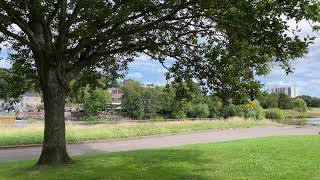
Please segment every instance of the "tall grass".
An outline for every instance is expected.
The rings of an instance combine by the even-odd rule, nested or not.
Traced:
[[[272,124],[272,122],[267,120],[255,121],[250,119],[246,120],[239,118],[233,118],[225,120],[210,121],[206,120],[200,121],[201,120],[193,121],[179,121],[140,123],[130,122],[115,124],[84,125],[66,124],[66,138],[68,142],[74,142],[94,140],[102,140],[143,136],[164,134],[186,132],[191,132],[203,130],[207,130],[231,128],[239,128],[237,127],[245,128],[257,125],[268,124]],[[27,128],[16,128],[0,127],[0,145],[37,144],[42,143],[43,137],[43,125],[38,124],[34,124]]]
[[[300,112],[293,110],[283,110],[284,114],[286,118],[305,118],[320,117],[320,108],[312,108],[310,109],[306,112]]]

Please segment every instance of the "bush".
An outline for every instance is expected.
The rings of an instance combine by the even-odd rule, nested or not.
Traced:
[[[98,117],[97,119],[97,116],[90,115],[92,116],[89,116],[85,119],[88,121],[97,121]]]
[[[307,105],[305,101],[301,98],[294,98],[296,99],[292,99],[292,108],[297,111],[302,112],[306,112],[307,110]]]
[[[265,117],[265,113],[263,108],[261,107],[260,103],[256,101],[256,107],[253,109],[246,109],[245,112],[245,117],[248,118],[255,118],[259,120],[264,118]]]
[[[180,110],[178,111],[173,113],[172,116],[173,119],[184,119],[188,116],[183,112],[185,111]]]
[[[274,108],[278,108],[278,96],[274,94],[264,94],[258,97],[258,101],[259,101],[261,106],[265,109]]]
[[[284,119],[285,117],[283,113],[280,109],[268,109],[270,110],[266,110],[265,115],[266,118],[269,119]]]
[[[239,106],[232,104],[228,105],[227,105],[222,108],[221,112],[221,116],[225,118],[234,117],[234,116],[243,117],[244,115],[244,110],[242,106]]]
[[[279,94],[278,97],[279,97],[278,102],[278,108],[283,109],[292,109],[292,98],[289,96],[285,94]]]
[[[206,98],[206,105],[207,103],[209,108],[210,114],[210,118],[219,118],[221,115],[221,110],[223,106],[223,104],[219,98],[215,96],[210,96]]]
[[[209,117],[210,113],[209,108],[207,104],[199,104],[192,106],[189,112],[189,116],[192,118],[205,118]]]

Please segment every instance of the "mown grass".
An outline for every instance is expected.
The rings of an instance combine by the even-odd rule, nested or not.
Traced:
[[[160,179],[253,179],[288,179],[292,180],[309,179],[320,179],[320,136],[289,136],[287,137],[277,137],[253,139],[211,144],[191,145],[169,148],[158,149],[94,155],[95,156],[82,156],[74,157],[75,163],[67,166],[49,167],[34,167],[34,161],[28,161],[0,164],[0,179],[6,180],[35,179],[45,180],[58,179],[75,179],[79,180],[92,179],[143,179],[147,180]]]
[[[284,116],[287,118],[305,118],[320,117],[320,108],[312,108],[310,109],[306,112],[300,112],[293,110],[283,110]]]
[[[141,136],[165,134],[173,133],[188,132],[203,130],[207,130],[231,128],[245,128],[263,124],[274,124],[270,121],[264,120],[261,121],[245,120],[241,118],[233,118],[228,120],[206,121],[208,120],[186,121],[164,122],[140,123],[127,123],[96,125],[85,126],[83,125],[73,125],[67,124],[66,129],[67,129],[66,138],[68,142],[75,142],[93,140],[98,140],[122,138],[137,137]],[[28,128],[10,128],[0,127],[0,145],[8,145],[31,144],[41,144],[43,139],[43,125],[35,124]]]

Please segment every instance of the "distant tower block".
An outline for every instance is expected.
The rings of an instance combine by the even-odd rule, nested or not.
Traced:
[[[274,94],[285,94],[293,98],[297,98],[295,97],[299,96],[298,88],[294,86],[278,86],[280,87],[275,87],[271,88],[270,92]]]

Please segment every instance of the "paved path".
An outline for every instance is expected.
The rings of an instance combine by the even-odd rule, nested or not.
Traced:
[[[253,138],[262,137],[286,135],[316,135],[320,131],[320,127],[304,127],[302,128],[290,127],[257,126],[252,128],[241,128],[233,129],[217,130],[202,132],[172,135],[158,136],[146,137],[139,139],[131,139],[115,141],[80,144],[72,144],[68,145],[68,151],[72,156],[76,155],[95,154],[93,153],[109,152],[126,151],[150,148],[172,147],[173,146],[189,144],[206,143],[218,142]],[[28,148],[9,149],[0,150],[0,162],[37,159],[41,151],[41,147],[32,147]]]

